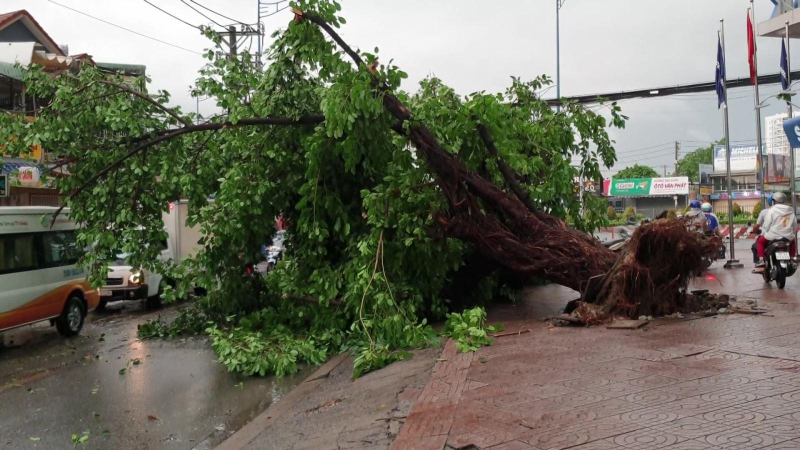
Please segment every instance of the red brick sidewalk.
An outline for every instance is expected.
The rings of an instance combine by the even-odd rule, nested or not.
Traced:
[[[493,345],[471,354],[458,354],[452,341],[447,343],[431,379],[418,398],[392,447],[396,449],[490,448],[496,450],[549,449],[775,449],[800,449],[800,298],[792,291],[766,290],[748,271],[717,273],[729,281],[729,292],[746,292],[772,311],[772,317],[734,314],[694,320],[663,319],[636,331],[608,330],[604,328],[552,328],[541,322],[507,324],[507,329],[532,329],[529,333],[498,338]],[[714,279],[704,282],[718,291],[727,290]]]

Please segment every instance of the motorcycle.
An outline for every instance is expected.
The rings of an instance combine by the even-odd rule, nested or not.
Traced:
[[[792,276],[797,269],[797,265],[790,255],[790,248],[791,244],[788,239],[783,239],[772,241],[767,247],[765,251],[765,269],[762,275],[767,284],[774,280],[779,289],[784,289],[787,277]]]
[[[617,253],[622,251],[628,243],[632,237],[633,233],[624,227],[617,228],[617,232],[621,238],[617,239],[603,242],[604,246],[613,252]]]

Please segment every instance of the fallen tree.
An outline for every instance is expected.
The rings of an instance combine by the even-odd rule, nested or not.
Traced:
[[[313,362],[346,346],[359,352],[359,370],[371,370],[403,356],[402,348],[430,345],[434,338],[425,318],[440,318],[455,303],[486,303],[503,291],[504,274],[559,283],[584,293],[602,278],[589,301],[602,304],[612,313],[635,315],[643,311],[669,312],[701,262],[686,264],[682,257],[700,261],[709,255],[706,242],[677,222],[661,222],[642,228],[635,246],[620,259],[584,232],[604,223],[605,201],[587,195],[582,205],[574,192],[574,178],[598,179],[600,165],[612,166],[616,155],[606,129],[625,126],[617,104],[606,105],[607,117],[568,101],[556,112],[539,97],[550,82],[545,76],[526,82],[514,78],[506,93],[459,95],[435,78],[425,79],[414,96],[400,90],[405,75],[397,66],[380,64],[377,54],[353,50],[335,31],[343,22],[336,1],[298,1],[289,28],[277,34],[264,71],[246,51],[234,58],[218,58],[212,50],[192,93],[215,98],[221,114],[204,119],[167,106],[169,93],[139,93],[89,67],[56,78],[34,69],[26,77],[29,94],[44,100],[33,124],[16,115],[0,115],[0,138],[13,155],[40,144],[67,166],[71,175],[56,182],[69,197],[72,217],[83,224],[80,241],[95,248],[82,262],[100,282],[121,241],[132,265],[164,272],[177,282],[177,296],[194,284],[207,288],[206,312],[189,321],[194,329],[211,317],[232,333],[211,332],[222,360],[235,349],[233,367],[243,358],[263,358],[263,364],[248,364],[249,373],[282,372],[298,358]],[[161,215],[171,200],[190,200],[189,224],[198,223],[205,233],[202,252],[183,266],[166,266],[157,262],[158,244],[164,237]],[[264,281],[245,276],[243,267],[258,262],[260,245],[271,240],[274,218],[280,214],[290,223],[287,258]],[[470,289],[452,285],[469,281]],[[208,31],[217,46],[221,38]]]

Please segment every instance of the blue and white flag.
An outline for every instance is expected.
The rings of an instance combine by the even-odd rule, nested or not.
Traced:
[[[781,59],[780,64],[780,75],[782,90],[785,91],[789,89],[788,72],[788,61],[787,57],[785,41],[782,39]]]
[[[718,35],[718,47],[716,69],[715,80],[715,84],[718,101],[718,110],[725,102],[725,85],[726,81],[725,74],[725,63],[721,41]]]

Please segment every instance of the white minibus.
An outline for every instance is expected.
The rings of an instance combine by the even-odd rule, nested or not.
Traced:
[[[98,306],[99,295],[96,289],[92,289],[86,278],[86,273],[75,265],[84,251],[76,245],[75,223],[69,219],[69,210],[65,208],[52,224],[56,207],[0,207],[0,331],[46,320],[50,321],[63,336],[71,336],[80,333],[87,313]]]

